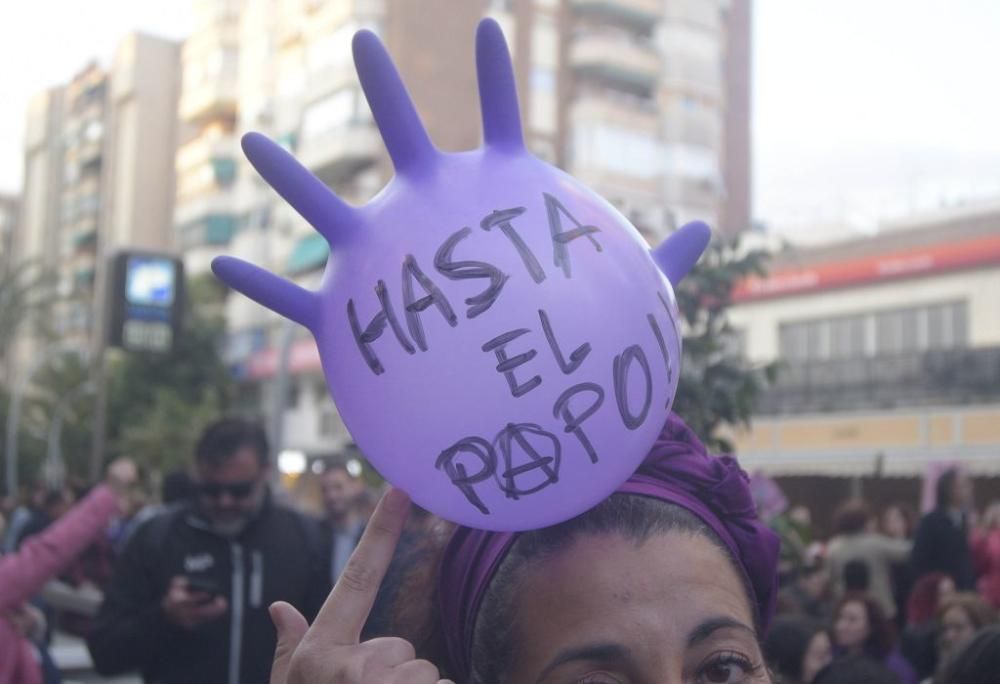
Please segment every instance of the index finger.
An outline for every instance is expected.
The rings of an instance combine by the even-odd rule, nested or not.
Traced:
[[[409,497],[401,490],[392,487],[381,499],[370,519],[363,535],[331,593],[320,610],[310,631],[310,636],[322,639],[323,643],[330,645],[350,645],[359,643],[361,633],[393,555],[409,511]]]

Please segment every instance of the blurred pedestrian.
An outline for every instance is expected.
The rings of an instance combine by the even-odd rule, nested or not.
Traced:
[[[56,487],[45,491],[41,505],[37,510],[33,511],[30,517],[20,530],[16,538],[14,548],[18,548],[28,538],[43,531],[73,506],[74,502],[74,496],[68,488],[62,487]]]
[[[115,514],[137,477],[134,464],[129,461],[118,461],[110,466],[104,484],[94,488],[87,496],[42,532],[27,539],[18,551],[0,557],[0,684],[40,684],[43,680],[37,646],[32,643],[46,628],[39,612],[25,604],[33,596],[95,538],[102,533],[111,517]]]
[[[893,539],[871,529],[873,521],[871,513],[866,504],[859,500],[851,500],[840,506],[835,516],[837,533],[828,544],[827,559],[833,583],[835,598],[839,599],[846,592],[844,571],[847,564],[856,561],[862,562],[868,569],[868,592],[878,603],[883,614],[891,620],[896,615],[896,604],[894,599],[892,581],[892,564],[906,562],[911,550],[911,543],[905,539]]]
[[[829,574],[822,560],[816,559],[812,563],[799,568],[791,578],[791,583],[780,590],[778,595],[777,610],[779,614],[802,615],[825,623],[829,618]]]
[[[357,467],[357,472],[352,472],[351,462],[346,459],[330,460],[321,476],[321,485],[325,515],[323,526],[329,539],[331,548],[330,569],[331,583],[337,580],[359,540],[367,520],[361,507],[366,490],[365,484],[361,477],[360,461],[352,461]]]
[[[942,474],[936,485],[936,508],[922,518],[915,535],[911,560],[914,576],[917,580],[928,573],[939,571],[949,575],[961,591],[975,590],[975,579],[969,541],[969,516],[973,503],[972,484],[968,477],[956,468],[951,468]]]
[[[937,653],[936,642],[939,631],[937,616],[942,601],[955,593],[955,584],[949,576],[941,572],[929,573],[915,583],[907,602],[907,622],[901,634],[900,643],[900,651],[915,668],[920,678],[930,677],[937,670]]]
[[[274,504],[269,491],[269,448],[263,429],[253,422],[228,417],[209,426],[200,437],[195,450],[196,498],[155,517],[136,530],[124,549],[88,643],[97,671],[106,675],[140,670],[147,681],[162,683],[267,683],[276,638],[266,608],[275,599],[289,602],[307,614],[315,613],[329,590],[328,551],[317,525],[300,514]]]
[[[844,595],[835,609],[833,627],[835,650],[838,656],[859,656],[868,658],[886,667],[898,676],[901,684],[915,684],[918,680],[916,672],[894,647],[893,627],[882,612],[879,603],[868,595]]]
[[[880,518],[880,529],[883,534],[891,539],[912,541],[917,518],[915,509],[911,505],[896,502],[890,505],[884,509]],[[906,558],[890,564],[890,570],[893,598],[896,608],[896,623],[897,629],[902,630],[906,623],[905,619],[906,613],[905,608],[914,580],[909,560]]]
[[[149,520],[170,510],[191,504],[195,500],[196,494],[196,486],[189,473],[181,468],[167,473],[163,478],[160,488],[160,502],[145,505],[128,520],[123,520],[121,528],[116,535],[115,547],[117,552],[121,553],[134,532]]]
[[[37,512],[42,510],[47,490],[41,486],[34,486],[21,505],[17,505],[10,514],[3,542],[3,552],[8,552],[16,550],[18,540],[24,528]]]
[[[997,618],[996,612],[980,597],[973,593],[957,593],[943,600],[938,612],[938,621],[940,628],[938,639],[938,667],[939,671],[959,651],[970,641],[978,631],[995,623]]]
[[[879,523],[879,527],[882,534],[890,538],[900,540],[912,540],[916,522],[916,514],[912,506],[899,502],[888,505],[883,511]]]
[[[948,662],[940,676],[935,680],[936,684],[996,684],[1000,678],[1000,627],[995,626],[983,630],[976,634],[971,641]]]
[[[818,674],[813,684],[902,684],[899,676],[890,669],[879,663],[868,658],[857,656],[852,656],[835,660]]]
[[[982,527],[973,534],[973,554],[978,577],[977,586],[978,590],[989,603],[996,609],[1000,610],[1000,501],[996,501],[989,506],[983,516]]]
[[[819,671],[832,661],[832,642],[826,627],[822,623],[800,616],[778,616],[769,630],[763,646],[766,662],[780,684],[812,684]]]

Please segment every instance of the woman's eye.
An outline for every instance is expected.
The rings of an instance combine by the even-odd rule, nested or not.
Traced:
[[[590,673],[579,680],[574,684],[621,684],[623,681],[607,673]]]
[[[755,666],[746,658],[737,654],[725,654],[715,658],[703,666],[699,673],[698,680],[699,684],[744,684],[750,681],[751,676],[758,670],[760,666]]]

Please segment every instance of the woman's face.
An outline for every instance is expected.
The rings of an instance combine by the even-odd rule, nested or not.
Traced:
[[[940,643],[944,653],[953,653],[970,640],[974,636],[976,629],[965,609],[956,606],[947,610],[942,617],[941,624]]]
[[[813,681],[820,670],[832,661],[832,644],[826,631],[820,631],[814,635],[807,648],[803,658],[802,671],[802,682],[809,683]]]
[[[562,551],[535,564],[522,583],[516,599],[517,626],[511,681],[520,684],[624,684],[628,683],[711,684],[758,684],[770,682],[753,626],[751,608],[740,577],[725,554],[704,537],[682,533],[656,535],[639,546],[613,534],[583,537]]]
[[[956,593],[956,587],[954,582],[949,576],[945,576],[938,582],[938,602]]]
[[[901,539],[906,538],[908,534],[906,519],[900,509],[896,507],[890,507],[883,513],[883,532],[890,537]]]
[[[849,651],[860,649],[871,633],[865,606],[861,602],[849,601],[843,605],[837,617],[834,627],[835,638],[838,646]]]

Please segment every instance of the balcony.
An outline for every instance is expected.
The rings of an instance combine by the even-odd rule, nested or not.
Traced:
[[[663,4],[661,0],[571,0],[571,5],[578,14],[592,16],[596,19],[630,25],[640,29],[651,29],[653,25],[661,19],[663,10]]]
[[[179,116],[186,122],[198,124],[220,119],[235,119],[237,108],[237,78],[220,75],[219,77],[208,80],[194,87],[188,88],[186,83],[181,96],[179,106]]]
[[[601,123],[619,126],[635,131],[640,131],[654,136],[658,134],[660,123],[658,108],[655,100],[633,96],[619,91],[604,89],[579,89],[572,105],[571,116],[574,126],[584,126],[594,123]]]
[[[203,246],[220,246],[229,244],[236,231],[237,223],[237,217],[233,214],[227,213],[223,214],[209,214],[184,224],[179,225],[180,240],[183,250]]]
[[[74,250],[77,251],[93,250],[96,246],[98,235],[96,227],[91,228],[87,228],[74,234],[72,239]]]
[[[723,77],[720,63],[704,60],[699,60],[686,55],[674,53],[666,56],[662,77],[662,83],[674,91],[697,94],[710,100],[717,101],[722,97],[723,85]]]
[[[659,78],[661,65],[659,56],[653,47],[636,40],[612,34],[595,33],[580,35],[574,39],[570,52],[570,63],[579,76],[596,78],[606,83],[622,86],[626,90],[647,93],[651,91]]]
[[[174,210],[174,225],[183,226],[205,216],[234,213],[234,198],[231,192],[212,192],[178,201]]]
[[[74,290],[78,292],[90,289],[93,285],[95,277],[95,270],[94,266],[82,266],[74,269]]]
[[[329,245],[324,237],[317,233],[312,233],[298,240],[290,255],[285,269],[289,275],[298,276],[325,267],[329,253]]]
[[[176,158],[176,167],[179,174],[187,170],[214,159],[235,159],[237,155],[237,141],[235,136],[225,133],[221,133],[217,130],[213,132],[207,132],[179,147]]]
[[[305,138],[300,141],[296,154],[300,162],[308,168],[329,186],[342,182],[375,162],[382,150],[382,145],[377,131],[373,124],[368,122],[354,122],[328,132]]]
[[[1000,347],[928,351],[875,357],[806,362],[787,362],[781,366],[776,383],[767,390],[758,403],[757,412],[761,415],[859,410],[869,408],[890,408],[927,405],[954,405],[1000,400]]]

